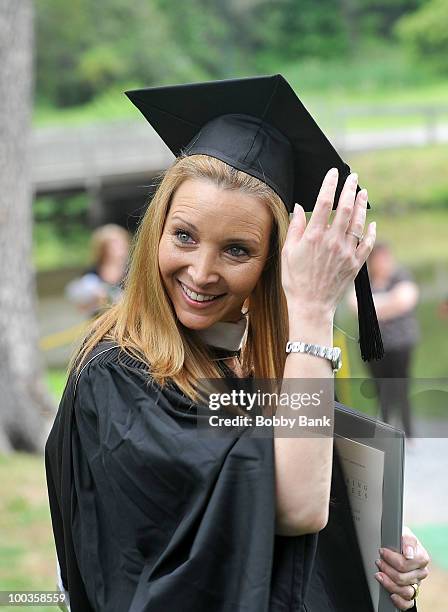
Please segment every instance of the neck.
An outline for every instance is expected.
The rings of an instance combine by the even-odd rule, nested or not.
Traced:
[[[199,337],[208,345],[219,349],[223,349],[231,351],[236,351],[241,349],[246,331],[247,327],[247,318],[243,315],[237,322],[220,321],[215,323],[208,328],[196,332]]]

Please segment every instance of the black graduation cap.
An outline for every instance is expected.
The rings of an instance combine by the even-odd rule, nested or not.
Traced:
[[[127,91],[126,95],[136,105],[177,158],[182,153],[187,155],[206,154],[219,159],[265,182],[281,197],[288,211],[292,212],[295,201],[300,203],[306,211],[312,211],[325,174],[332,166],[339,169],[339,178],[335,201],[337,203],[341,190],[350,171],[284,78],[278,74],[274,75],[158,87]],[[366,266],[364,264],[355,281],[358,309],[361,354],[364,360],[378,359],[383,356],[383,348]]]

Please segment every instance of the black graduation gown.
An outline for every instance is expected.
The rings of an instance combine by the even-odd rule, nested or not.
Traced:
[[[71,612],[286,612],[371,611],[371,604],[358,550],[341,474],[334,470],[332,495],[343,501],[332,509],[329,526],[319,535],[288,537],[275,535],[275,485],[273,439],[252,437],[249,429],[237,438],[197,438],[195,405],[174,386],[162,390],[147,378],[140,363],[119,352],[111,343],[102,343],[96,347],[78,379],[70,375],[45,451],[48,492],[57,553],[64,585],[70,593]],[[340,567],[348,577],[340,584]]]

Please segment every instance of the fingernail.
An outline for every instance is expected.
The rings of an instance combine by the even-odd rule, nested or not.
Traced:
[[[362,189],[359,194],[359,196],[363,202],[367,202],[368,196],[367,190],[366,189]]]
[[[293,215],[295,216],[299,209],[299,204],[297,203],[294,204]]]
[[[381,582],[383,582],[383,577],[380,573],[376,573],[375,576],[375,578]]]
[[[371,222],[370,226],[375,233],[376,233],[376,222],[374,221],[375,222]]]
[[[379,551],[380,556],[383,556],[384,550],[383,548],[380,548]]]
[[[379,559],[375,561],[375,563],[380,569],[381,565],[381,562]]]
[[[351,182],[354,184],[356,184],[358,181],[358,174],[356,173],[352,173],[350,177]]]
[[[414,557],[414,550],[412,546],[407,546],[406,549],[405,555],[407,559],[413,559]]]
[[[338,169],[334,167],[329,170],[328,175],[332,177],[336,177],[338,174]]]

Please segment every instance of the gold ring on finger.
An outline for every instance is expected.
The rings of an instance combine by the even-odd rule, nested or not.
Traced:
[[[411,600],[415,600],[417,597],[419,593],[420,585],[417,583],[415,583],[410,585],[413,588],[414,592],[413,597],[412,595]]]

